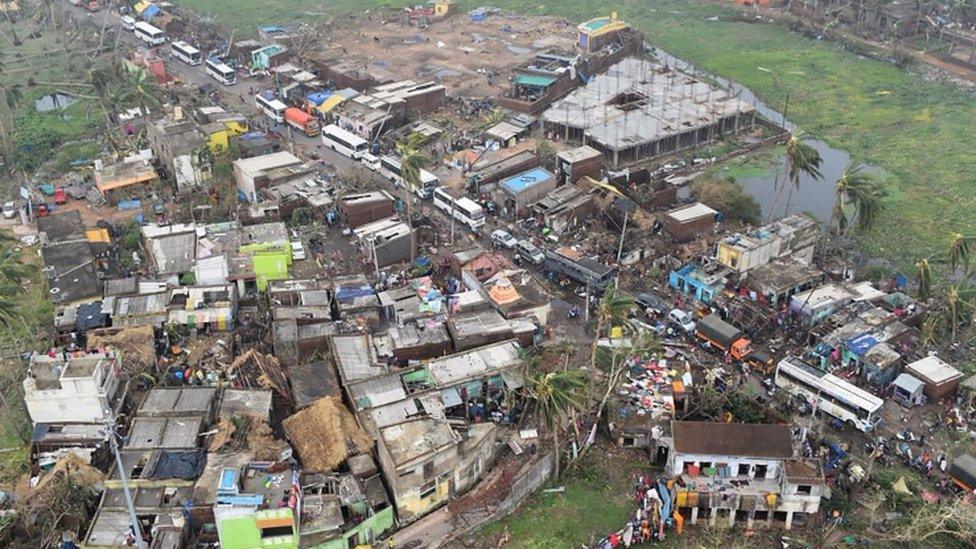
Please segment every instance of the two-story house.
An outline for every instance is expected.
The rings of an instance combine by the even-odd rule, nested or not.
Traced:
[[[781,523],[787,530],[794,524],[803,524],[810,516],[816,516],[825,482],[819,460],[795,458],[790,428],[786,425],[770,424],[743,424],[672,421],[672,441],[667,464],[667,472],[677,478],[675,510],[693,525],[704,516],[711,526],[724,522],[730,526],[743,521],[749,529],[759,524]]]
[[[111,417],[120,393],[121,364],[118,356],[112,351],[101,353],[78,352],[49,355],[35,354],[31,358],[27,376],[23,382],[25,405],[34,424],[51,423],[95,423],[102,422]]]

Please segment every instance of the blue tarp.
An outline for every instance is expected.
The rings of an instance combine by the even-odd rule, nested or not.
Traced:
[[[306,99],[315,105],[318,106],[325,102],[333,93],[330,91],[320,91],[318,92],[313,92],[306,95]]]
[[[143,19],[147,21],[160,13],[162,11],[155,5],[150,5],[144,9],[140,15]]]
[[[140,209],[141,207],[141,201],[138,199],[132,199],[130,200],[122,200],[118,202],[118,210],[121,211]]]
[[[845,340],[844,344],[847,349],[858,356],[863,356],[878,343],[877,339],[871,334],[863,334],[846,340]]]
[[[336,293],[336,299],[341,302],[352,302],[357,298],[372,295],[374,294],[373,290],[371,286],[360,286],[358,287],[340,287]]]

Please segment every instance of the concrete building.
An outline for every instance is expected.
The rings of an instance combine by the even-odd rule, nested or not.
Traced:
[[[164,278],[170,277],[175,278],[192,270],[196,259],[198,228],[195,224],[184,224],[162,225],[149,224],[142,227],[143,243],[149,257],[149,261],[153,271],[158,276]]]
[[[536,167],[501,180],[499,186],[500,203],[507,213],[516,217],[522,217],[528,213],[528,206],[556,188],[557,182],[556,176],[544,168]]]
[[[753,127],[756,108],[730,93],[658,63],[640,58],[629,57],[608,68],[605,73],[594,76],[585,85],[554,104],[542,114],[545,133],[567,141],[585,144],[603,152],[610,166],[617,167],[699,146]]]
[[[669,286],[704,303],[709,303],[724,290],[728,281],[728,277],[731,273],[723,266],[713,263],[702,265],[695,263],[690,263],[669,273]]]
[[[538,157],[533,151],[522,151],[482,166],[478,161],[468,175],[467,184],[469,188],[475,189],[479,192],[487,192],[495,189],[500,180],[542,165]]]
[[[681,243],[691,241],[708,232],[713,228],[719,215],[717,211],[700,202],[679,207],[669,211],[665,214],[663,220],[664,230],[677,242]]]
[[[825,280],[825,275],[821,270],[786,257],[750,270],[747,275],[745,285],[748,289],[756,293],[761,301],[773,307],[777,307],[784,303],[789,303],[790,298],[797,293],[812,289]]]
[[[716,260],[735,272],[742,273],[773,261],[782,257],[789,257],[807,266],[812,262],[814,248],[821,235],[821,229],[813,219],[797,214],[793,214],[745,234],[736,234],[725,238],[719,242],[716,254]]]
[[[147,125],[147,137],[158,167],[160,167],[164,177],[168,177],[174,181],[178,191],[184,191],[207,184],[212,177],[211,167],[204,152],[208,142],[192,121],[184,117],[181,109],[177,108],[170,114]]]
[[[29,415],[34,423],[100,423],[113,416],[118,399],[123,396],[119,390],[123,386],[120,359],[112,352],[90,354],[79,352],[53,356],[34,354],[31,358],[26,377],[23,382],[24,399]]]
[[[385,366],[362,368],[368,360],[344,360],[340,369],[349,401],[353,403],[359,423],[375,439],[380,468],[393,496],[400,523],[413,522],[458,494],[471,488],[482,476],[493,460],[498,427],[484,416],[487,403],[505,399],[503,388],[514,390],[522,386],[517,370],[521,363],[518,344],[512,340],[429,361],[425,366],[390,373]],[[350,359],[367,351],[346,349],[349,338],[338,338],[334,339],[334,349]]]
[[[584,145],[579,147],[557,152],[556,156],[558,173],[561,183],[573,184],[583,177],[588,176],[597,180],[601,180],[601,173],[604,163],[604,156],[602,152],[588,146]]]
[[[433,82],[417,83],[409,79],[377,86],[368,93],[359,94],[343,102],[335,111],[335,120],[338,125],[367,139],[377,138],[380,133],[394,129],[411,118],[423,115],[438,109],[444,104],[446,97],[446,87]]]
[[[257,200],[259,190],[269,185],[268,174],[274,170],[284,168],[292,168],[302,165],[301,160],[289,152],[283,151],[264,155],[236,160],[233,165],[237,188],[240,192],[247,196],[248,200],[253,202]],[[286,182],[283,180],[278,183]]]
[[[954,396],[962,379],[962,373],[935,355],[930,355],[906,365],[904,370],[924,383],[924,393],[931,403],[937,403],[945,398]]]
[[[410,261],[412,255],[416,254],[415,232],[406,224],[394,217],[390,217],[364,225],[354,230],[354,234],[361,252],[372,259],[374,268],[379,269],[393,264]]]
[[[363,225],[388,218],[395,215],[395,199],[388,191],[380,191],[362,192],[345,194],[338,201],[338,208],[341,219],[354,229]]]
[[[683,421],[672,421],[672,441],[666,468],[669,476],[680,476],[682,488],[677,489],[675,509],[692,524],[704,519],[712,526],[719,524],[731,526],[744,521],[744,527],[750,529],[761,524],[781,524],[787,529],[817,515],[825,483],[819,460],[794,458],[790,426],[775,424],[737,424]]]

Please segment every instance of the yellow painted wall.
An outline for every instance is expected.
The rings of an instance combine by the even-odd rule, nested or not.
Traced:
[[[741,261],[742,260],[740,251],[733,248],[723,243],[720,243],[717,250],[717,259],[719,263],[731,267],[735,260],[738,270],[742,268]]]
[[[212,152],[216,153],[219,151],[227,151],[229,144],[229,130],[219,131],[211,133],[208,140],[208,146]]]
[[[224,124],[226,125],[231,136],[241,135],[248,132],[249,130],[248,124],[244,121],[236,122],[238,121],[228,121]]]
[[[397,501],[400,513],[406,515],[420,515],[425,513],[439,504],[449,499],[450,485],[450,479],[447,479],[437,485],[436,490],[429,496],[425,498],[414,497],[408,498],[398,498]]]

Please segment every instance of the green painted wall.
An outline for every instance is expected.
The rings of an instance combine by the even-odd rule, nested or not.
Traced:
[[[389,530],[393,527],[394,523],[393,506],[389,506],[361,523],[351,530],[339,537],[314,546],[317,549],[348,549],[350,538],[359,543],[364,543],[366,539],[358,539],[359,534],[364,532],[371,528],[373,539],[377,539],[385,532]]]

